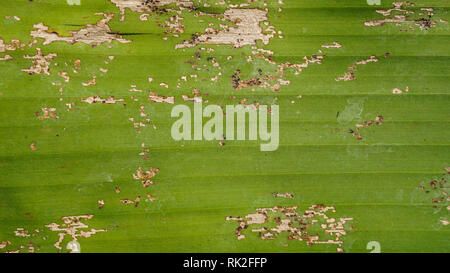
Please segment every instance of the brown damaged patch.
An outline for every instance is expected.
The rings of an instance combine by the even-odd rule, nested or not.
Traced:
[[[399,88],[394,88],[392,91],[393,94],[402,94],[403,92],[403,90]],[[406,85],[405,92],[409,92],[409,87],[407,86]]]
[[[138,207],[139,203],[140,203],[141,197],[139,196],[138,195],[134,201],[129,199],[122,199],[119,201],[123,204],[134,204],[134,207]]]
[[[106,232],[106,229],[96,229],[84,230],[89,228],[89,226],[81,221],[90,219],[95,215],[81,215],[79,216],[70,216],[62,217],[63,224],[52,223],[45,226],[52,231],[56,231],[60,233],[58,233],[59,239],[54,245],[57,249],[62,250],[61,244],[66,236],[72,237],[73,240],[77,241],[79,237],[86,238],[90,237],[98,232]]]
[[[285,80],[284,80],[280,77],[269,75],[265,75],[261,77],[253,78],[245,80],[241,80],[240,75],[239,77],[240,71],[238,68],[232,76],[232,84],[234,89],[237,90],[244,88],[259,86],[263,88],[269,88],[273,90],[274,91],[280,91],[281,84],[282,85],[289,85],[291,81]]]
[[[59,71],[61,72],[58,72],[58,76],[62,77],[66,83],[70,81],[70,77],[67,72],[63,71]]]
[[[335,41],[333,43],[320,46],[323,48],[341,48],[342,46],[341,44]]]
[[[235,27],[230,27],[226,25],[222,25],[222,30],[218,30],[210,28],[203,34],[199,36],[193,35],[193,41],[185,41],[184,43],[176,45],[174,49],[189,47],[193,47],[199,44],[228,44],[236,48],[255,44],[259,39],[264,44],[268,44],[270,39],[273,37],[275,32],[272,26],[265,30],[271,32],[271,34],[263,34],[263,31],[260,25],[263,22],[267,21],[267,11],[256,9],[229,9],[224,12],[225,20],[232,22],[237,26]]]
[[[3,57],[0,57],[0,61],[5,61],[14,59],[13,58],[13,57],[7,54]]]
[[[293,70],[295,75],[299,75],[305,68],[309,67],[310,64],[321,64],[325,56],[323,55],[313,55],[309,57],[304,56],[304,63],[294,63],[288,62],[282,63],[278,63],[272,60],[273,52],[269,50],[266,50],[255,47],[252,47],[252,53],[256,58],[260,58],[264,60],[270,64],[279,67],[275,71],[274,75],[268,74],[263,75],[263,72],[260,68],[258,72],[260,75],[260,77],[245,80],[241,80],[240,75],[240,69],[236,70],[232,77],[232,84],[234,89],[238,90],[243,88],[250,87],[259,86],[263,88],[269,88],[275,91],[280,91],[281,86],[285,86],[290,84],[290,81],[285,79],[285,74],[287,70]]]
[[[4,249],[5,248],[9,245],[11,245],[11,242],[9,241],[2,241],[0,244],[0,249]]]
[[[82,102],[85,102],[91,104],[97,103],[110,104],[115,104],[115,103],[124,101],[124,99],[114,99],[114,96],[110,96],[106,99],[104,99],[97,95],[95,95],[85,99],[81,99]]]
[[[157,199],[150,194],[151,193],[146,193],[146,195],[149,201],[152,202],[156,201]]]
[[[299,75],[303,70],[303,69],[308,68],[310,64],[322,64],[322,61],[325,57],[325,55],[311,55],[310,57],[306,56],[303,57],[304,63],[294,63],[288,62],[282,63],[278,63],[271,59],[275,52],[255,47],[252,47],[252,53],[255,57],[260,58],[264,60],[270,64],[278,66],[279,70],[275,72],[279,72],[283,74],[289,69],[294,69],[295,75]]]
[[[194,95],[192,98],[186,95],[181,95],[183,100],[186,101],[191,101],[195,103],[197,103],[202,102],[202,98],[198,96]]]
[[[37,42],[37,40],[34,40],[26,44],[21,42],[20,40],[14,39],[11,40],[11,43],[5,43],[0,37],[0,53],[2,53],[8,51],[14,51],[18,49],[23,50],[24,50],[26,46],[30,47],[34,46]]]
[[[368,59],[356,61],[353,65],[348,67],[348,71],[342,76],[335,79],[335,81],[350,81],[356,79],[354,72],[356,72],[359,65],[364,65],[373,62],[377,62],[379,61],[377,57],[375,55],[371,55]]]
[[[146,123],[140,122],[135,122],[135,119],[133,118],[129,118],[129,119],[133,124],[133,126],[138,133],[142,132],[141,131],[140,128],[142,127],[146,127]],[[150,123],[150,119],[146,119],[147,124]]]
[[[239,69],[235,71],[232,76],[232,83],[233,87],[235,90],[239,90],[246,87],[257,86],[261,85],[262,83],[262,79],[260,78],[254,78],[247,80],[241,80],[240,75],[241,71]]]
[[[76,241],[80,238],[88,238],[97,233],[98,232],[107,232],[107,229],[89,229],[88,225],[82,222],[83,221],[91,219],[94,215],[69,216],[63,217],[61,219],[63,223],[59,224],[55,223],[51,223],[45,226],[52,231],[58,232],[58,241],[54,245],[58,250],[62,250],[61,244],[66,236],[71,238]],[[32,240],[46,241],[49,236],[38,236],[41,231],[38,227],[31,232],[21,227],[20,227],[14,230],[14,234],[16,237],[25,238],[30,241],[14,249],[9,249],[13,244],[9,241],[2,241],[0,244],[0,250],[5,249],[5,253],[18,253],[27,251],[29,253],[33,253],[40,250],[40,246],[35,244]]]
[[[86,87],[88,86],[95,85],[96,85],[96,76],[94,75],[91,80],[90,80],[86,82],[82,82],[82,85]]]
[[[143,171],[141,167],[140,167],[137,169],[135,174],[133,174],[133,178],[136,180],[140,180],[140,181],[144,188],[149,186],[149,185],[153,184],[153,181],[150,179],[153,178],[159,172],[159,168],[150,167],[150,170],[146,171]]]
[[[307,245],[324,244],[337,245],[337,252],[343,252],[342,246],[343,244],[342,237],[346,235],[349,229],[344,225],[348,222],[353,220],[353,218],[333,218],[328,215],[329,211],[335,212],[335,208],[331,206],[326,208],[324,205],[312,205],[303,213],[299,213],[296,206],[292,207],[284,207],[276,206],[272,208],[260,208],[256,209],[256,213],[249,214],[244,217],[234,217],[230,216],[225,219],[228,221],[237,221],[239,224],[235,231],[238,241],[247,237],[242,233],[252,225],[255,225],[251,232],[257,233],[259,238],[264,240],[277,238],[281,233],[286,232],[289,240],[305,241]]]
[[[278,197],[290,199],[294,198],[294,194],[288,192],[284,193],[281,193],[275,192],[271,194],[275,197]]]
[[[385,17],[384,19],[380,19],[372,20],[364,22],[364,25],[369,27],[382,26],[386,24],[394,24],[399,27],[403,26],[404,23],[410,24],[409,28],[400,31],[414,30],[414,26],[418,27],[423,30],[427,30],[435,26],[436,26],[437,22],[433,20],[434,12],[434,8],[428,7],[420,8],[417,18],[410,18],[416,15],[416,11],[407,8],[416,6],[414,3],[408,1],[404,2],[396,1],[398,2],[393,2],[393,8],[387,9],[386,10],[380,9],[375,11]],[[439,22],[444,22],[440,20]]]
[[[56,120],[60,119],[59,118],[56,114],[56,108],[42,108],[42,113],[40,116],[39,112],[37,112],[35,113],[39,121],[40,120],[48,119],[52,118]]]
[[[434,179],[430,181],[427,183],[419,185],[419,188],[425,192],[427,194],[433,195],[433,198],[431,198],[431,204],[432,202],[434,208],[437,209],[441,209],[447,207],[447,210],[449,210],[448,205],[449,200],[450,202],[450,196],[448,196],[448,193],[449,187],[446,186],[447,182],[447,180],[449,177],[449,172],[448,170],[446,175],[445,173],[440,179]]]
[[[33,142],[30,144],[30,148],[33,152],[34,151],[38,150],[36,146],[36,144],[37,143]]]
[[[159,27],[163,28],[165,34],[171,34],[175,37],[179,37],[179,33],[184,33],[185,26],[181,23],[184,18],[177,15],[175,15],[164,21],[164,23],[157,23]]]
[[[98,200],[98,209],[103,209],[104,205],[105,205],[105,201],[103,200]]]
[[[28,230],[23,229],[25,228],[18,228],[14,231],[14,235],[18,237],[29,237],[31,236],[28,231]]]
[[[161,96],[159,95],[155,92],[151,92],[148,98],[150,101],[160,103],[165,103],[174,104],[174,98],[173,96],[167,97]]]
[[[189,0],[110,0],[120,11],[121,17],[120,21],[124,21],[125,17],[125,11],[127,8],[134,12],[142,13],[145,12],[155,12],[158,8],[166,6],[171,4],[175,4],[182,8],[189,8],[193,7],[193,2]],[[142,16],[141,20],[145,21],[147,16]]]
[[[40,247],[33,244],[34,243],[30,241],[25,244],[26,245],[22,245],[18,248],[13,250],[6,250],[5,253],[19,253],[24,251],[25,249],[29,253],[34,253],[35,251],[40,249]],[[31,241],[31,237],[36,237],[40,231],[39,229],[35,229],[33,233],[31,233],[27,230],[23,228],[19,227],[14,231],[14,235],[17,237],[26,238]],[[0,244],[0,249],[3,249],[13,244],[9,241],[2,241]]]
[[[361,140],[363,139],[361,135],[360,134],[360,130],[361,128],[370,127],[374,125],[378,125],[376,126],[382,125],[384,117],[380,115],[375,118],[375,120],[365,121],[361,124],[356,124],[356,128],[355,130],[351,129],[349,131],[356,139]]]
[[[193,97],[189,97],[188,95],[181,95],[183,100],[186,101],[191,101],[195,103],[199,103],[203,101],[202,97],[201,96],[201,92],[196,88],[195,87],[192,91]],[[207,96],[207,94],[204,95]],[[206,100],[205,102],[207,102]]]
[[[448,215],[450,212],[450,203],[449,188],[447,185],[448,180],[450,177],[450,167],[446,167],[445,169],[447,173],[442,175],[441,179],[434,179],[426,183],[419,185],[419,189],[423,191],[423,192],[431,197],[430,201],[435,211],[435,214],[443,211],[444,213],[447,212],[445,217],[440,219],[440,221],[443,225],[447,226],[449,222]]]
[[[42,51],[40,48],[36,48],[37,52],[37,54],[33,56],[25,55],[24,54],[23,58],[32,60],[33,65],[29,68],[20,70],[27,73],[30,75],[39,74],[43,74],[50,75],[50,66],[51,62],[50,61],[58,55],[55,53],[50,53],[46,55],[43,55]]]
[[[248,98],[244,98],[246,97],[242,98],[237,104],[239,104],[243,106],[247,109],[252,111],[256,111],[261,105],[259,102],[255,101],[252,102],[254,103],[248,103]],[[271,110],[270,106],[266,105],[264,105],[268,107],[267,110],[270,115],[272,113]]]
[[[110,43],[115,40],[121,43],[129,43],[132,41],[124,39],[119,35],[111,34],[111,29],[107,24],[114,16],[114,14],[95,13],[98,15],[102,15],[106,18],[100,20],[94,25],[89,24],[84,28],[77,31],[70,31],[70,36],[60,36],[56,33],[48,33],[49,27],[44,25],[43,23],[39,23],[34,25],[35,30],[31,31],[30,35],[35,38],[39,38],[44,39],[43,45],[47,45],[54,42],[65,42],[70,44],[74,44],[78,42],[96,46],[105,43]]]

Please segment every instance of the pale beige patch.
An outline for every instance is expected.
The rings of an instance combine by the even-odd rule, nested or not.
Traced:
[[[35,40],[27,44],[21,43],[20,40],[14,39],[11,40],[11,43],[7,44],[0,38],[0,53],[2,53],[8,51],[14,51],[17,49],[21,49],[23,50],[27,45],[30,47],[34,45],[37,41]]]
[[[122,199],[119,201],[123,204],[132,204],[135,202],[133,200],[127,199]]]
[[[50,75],[50,64],[51,64],[50,60],[51,60],[57,56],[57,54],[55,53],[50,53],[46,55],[43,55],[42,51],[40,48],[36,48],[37,52],[37,54],[33,56],[25,55],[24,54],[23,58],[32,60],[33,65],[29,68],[27,69],[23,69],[20,71],[26,72],[30,75],[37,74],[43,74]]]
[[[294,198],[294,195],[293,194],[288,192],[284,193],[281,193],[275,192],[274,191],[273,196],[278,197],[290,199]]]
[[[328,44],[320,46],[323,48],[341,48],[342,46],[341,44],[335,41],[331,44]]]
[[[0,249],[4,249],[5,248],[9,245],[11,245],[11,242],[9,241],[2,241],[0,244]]]
[[[35,38],[39,38],[44,39],[43,45],[47,45],[54,42],[66,42],[70,44],[74,44],[78,42],[87,44],[98,45],[105,43],[110,43],[113,41],[117,41],[120,43],[130,43],[131,41],[123,38],[119,35],[111,34],[111,29],[107,24],[114,16],[114,14],[95,13],[98,15],[103,15],[104,19],[99,20],[96,24],[93,25],[89,24],[84,28],[77,31],[70,31],[70,36],[60,36],[55,33],[49,33],[49,27],[44,25],[43,23],[39,23],[34,25],[35,30],[31,31],[30,35]]]
[[[96,85],[96,76],[94,75],[91,80],[90,80],[87,82],[82,82],[82,85],[86,87],[88,86],[95,85]]]
[[[52,118],[56,120],[60,118],[56,115],[56,108],[41,108],[42,112],[42,115],[39,115],[38,118],[40,120],[48,119]]]
[[[90,97],[89,97],[85,99],[81,99],[82,102],[85,102],[90,104],[97,103],[112,104],[116,104],[114,103],[125,101],[122,99],[114,99],[114,96],[110,96],[106,99],[101,98],[100,96],[95,95]]]
[[[149,96],[149,100],[153,102],[161,103],[165,103],[174,104],[174,96],[168,97],[161,96],[154,92],[151,92]]]
[[[188,0],[160,0],[156,1],[140,0],[109,0],[120,9],[121,18],[120,21],[124,21],[125,17],[125,11],[127,8],[134,12],[140,12],[138,13],[146,12],[150,12],[154,11],[158,8],[172,4],[175,4],[180,7],[192,7],[193,5],[192,1]],[[147,16],[143,16],[145,17],[139,18],[144,21],[147,20]]]
[[[31,236],[28,231],[28,230],[23,229],[25,228],[17,228],[14,232],[15,236],[20,237],[29,237]]]
[[[62,77],[63,78],[65,82],[69,82],[70,81],[70,77],[67,72],[61,71],[59,73],[58,71],[58,76]]]
[[[186,101],[191,101],[195,103],[199,103],[202,102],[201,92],[196,88],[192,90],[193,96],[194,97],[190,97],[187,95],[182,95],[183,100]]]
[[[258,234],[259,238],[263,240],[277,238],[280,234],[284,232],[288,233],[288,240],[306,241],[306,245],[323,244],[337,245],[337,252],[343,252],[342,246],[343,244],[342,237],[346,235],[348,231],[345,227],[346,222],[352,221],[354,218],[333,218],[328,215],[328,211],[335,212],[335,208],[322,205],[313,205],[302,214],[298,213],[297,207],[282,207],[278,206],[271,208],[259,208],[256,213],[249,214],[244,217],[226,217],[226,221],[237,221],[239,224],[235,231],[238,241],[245,238],[243,231],[249,228],[250,225],[260,225],[277,223],[276,227],[271,228],[265,227],[254,228],[250,231]],[[309,228],[314,227],[313,235],[309,235]],[[327,236],[330,239],[320,239]]]
[[[149,201],[153,202],[156,201],[156,198],[151,195],[150,193],[146,193],[147,196]]]
[[[5,57],[0,57],[0,61],[5,61],[14,59],[13,58],[13,57],[7,54],[8,55],[3,56]]]
[[[72,237],[74,241],[77,241],[79,237],[84,238],[88,238],[94,235],[98,232],[107,232],[107,229],[92,229],[85,231],[82,229],[87,229],[90,227],[81,221],[83,220],[87,220],[91,219],[94,215],[81,215],[79,216],[70,216],[62,217],[63,224],[52,223],[45,226],[52,231],[56,231],[60,233],[58,233],[59,239],[54,245],[57,249],[62,250],[61,244],[66,236]]]
[[[275,31],[271,28],[268,30],[272,30],[272,34],[264,34],[262,29],[260,23],[267,21],[267,11],[256,9],[229,9],[224,12],[225,19],[234,23],[235,23],[236,27],[229,27],[225,25],[223,26],[223,30],[207,29],[205,33],[197,37],[192,41],[185,41],[184,43],[176,45],[174,49],[189,47],[193,47],[199,44],[226,44],[233,45],[234,49],[248,45],[252,45],[256,43],[256,41],[261,40],[263,44],[268,44],[270,39],[273,38]]]

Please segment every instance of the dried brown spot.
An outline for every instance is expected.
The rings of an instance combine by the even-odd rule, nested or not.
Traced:
[[[36,151],[37,149],[35,142],[32,142],[30,145],[30,147],[32,151]]]

